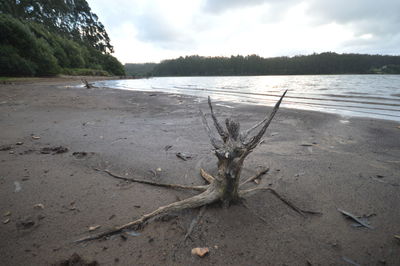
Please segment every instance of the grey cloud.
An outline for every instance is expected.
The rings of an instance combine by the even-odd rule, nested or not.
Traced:
[[[394,0],[379,1],[373,0],[341,0],[331,1],[327,0],[323,1],[317,0],[310,0],[309,5],[308,14],[314,18],[314,22],[320,24],[334,22],[344,25],[348,25],[359,34],[373,33],[380,36],[388,34],[390,35],[396,33],[400,27],[400,18],[399,14],[400,10],[400,0]]]
[[[215,0],[206,0],[204,4],[204,10],[207,12],[216,13],[220,13],[230,9],[253,6],[261,4],[262,4],[267,1],[265,0]]]
[[[157,14],[157,12],[147,12],[135,18],[135,25],[138,31],[138,39],[143,41],[152,43],[157,46],[165,48],[174,49],[180,49],[180,48],[190,44],[192,40],[189,34],[187,34],[184,30],[175,28],[174,26],[170,24],[166,18],[160,14]]]
[[[285,11],[288,8],[293,4],[297,2],[297,3],[301,3],[301,1],[295,0],[205,0],[204,6],[204,10],[207,12],[214,13],[218,14],[233,9],[252,7],[256,6],[267,5],[275,10]]]
[[[336,21],[340,23],[347,23],[355,20],[374,19],[395,19],[399,17],[400,7],[400,1],[396,0],[387,0],[383,1],[369,0],[338,0],[334,1],[326,0],[309,0],[310,14],[322,18]]]
[[[355,35],[356,39],[343,44],[344,49],[350,51],[355,51],[367,53],[399,54],[399,50],[400,34],[398,29],[400,28],[400,0],[387,0],[383,1],[369,0],[340,0],[332,1],[326,0],[324,1],[314,0],[309,1],[307,13],[313,20],[313,24],[318,25],[330,23],[336,23],[348,27]],[[371,34],[373,38],[367,39],[360,38],[366,34]]]
[[[398,49],[400,41],[400,34],[396,34],[388,38],[382,37],[378,38],[366,39],[359,39],[353,40],[343,43],[343,52],[353,52],[375,54],[386,54],[399,55],[399,49]]]

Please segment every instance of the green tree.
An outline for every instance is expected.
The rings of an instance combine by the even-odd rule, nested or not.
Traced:
[[[98,19],[97,15],[91,11],[91,9],[85,0],[2,0],[0,6],[0,13],[9,14],[18,19],[36,22],[46,26],[51,30],[77,41],[86,43],[98,50],[104,53],[113,53],[113,47],[110,43],[110,39],[103,25]]]
[[[0,45],[2,49],[1,56],[0,74],[14,76],[29,75],[47,76],[62,73],[74,75],[125,75],[124,69],[121,63],[108,53],[112,51],[108,37],[103,26],[97,20],[97,16],[91,12],[85,0],[73,0],[27,1],[28,0],[14,1],[5,0],[0,3]]]

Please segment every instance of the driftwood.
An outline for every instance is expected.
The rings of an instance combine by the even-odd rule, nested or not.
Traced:
[[[142,216],[138,219],[104,232],[98,234],[85,237],[76,242],[80,242],[104,238],[116,234],[124,232],[124,230],[132,229],[136,230],[142,227],[152,218],[172,212],[193,208],[201,208],[199,216],[203,214],[206,205],[217,202],[221,202],[223,206],[228,207],[232,204],[240,202],[243,197],[253,194],[258,191],[262,190],[270,192],[286,205],[303,216],[306,214],[316,214],[316,212],[305,211],[297,207],[271,188],[265,187],[259,187],[247,189],[241,189],[244,185],[266,173],[269,169],[264,169],[255,176],[240,182],[242,168],[245,158],[256,148],[275,115],[287,91],[285,91],[273,109],[270,115],[268,115],[261,121],[246,131],[240,132],[240,124],[230,119],[225,119],[225,128],[219,122],[214,112],[210,97],[208,97],[208,103],[211,113],[211,117],[219,137],[214,136],[205,116],[200,110],[203,122],[208,134],[216,156],[218,160],[218,172],[214,177],[201,168],[200,174],[208,184],[203,186],[188,186],[164,184],[119,176],[106,170],[102,170],[112,177],[126,181],[165,187],[203,191],[195,196],[160,207],[154,211]],[[189,236],[193,229],[199,218],[196,218],[193,222],[185,238]]]
[[[82,79],[82,83],[84,84],[84,87],[88,89],[94,88],[96,87],[92,84],[94,83],[89,83],[86,79]]]

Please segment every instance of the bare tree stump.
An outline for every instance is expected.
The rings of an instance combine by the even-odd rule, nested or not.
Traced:
[[[260,190],[269,191],[291,209],[304,216],[304,214],[318,214],[317,212],[305,211],[295,206],[295,205],[272,189],[263,187],[244,190],[239,188],[243,185],[266,173],[268,169],[261,170],[256,176],[245,179],[245,181],[240,182],[242,168],[245,158],[257,147],[279,108],[280,105],[287,91],[285,91],[273,109],[270,115],[268,115],[261,121],[246,131],[240,132],[240,124],[230,119],[225,119],[225,127],[222,126],[215,115],[210,97],[208,97],[208,103],[211,113],[211,117],[219,137],[214,136],[204,114],[200,111],[204,125],[207,131],[216,156],[218,160],[217,164],[218,172],[216,176],[211,175],[202,169],[200,171],[201,176],[207,181],[208,185],[200,186],[189,186],[164,184],[131,178],[122,177],[105,170],[102,171],[115,178],[127,181],[149,184],[149,185],[203,191],[200,194],[159,208],[152,212],[144,215],[136,220],[111,230],[77,240],[77,242],[80,242],[103,238],[122,232],[127,229],[137,229],[142,227],[151,219],[169,212],[182,210],[192,208],[198,208],[216,202],[222,202],[223,206],[228,207],[232,204],[239,202],[241,198]],[[188,231],[190,233],[193,228]]]
[[[91,83],[89,83],[86,79],[82,79],[82,83],[83,83],[85,88],[88,89],[95,88],[95,86]]]

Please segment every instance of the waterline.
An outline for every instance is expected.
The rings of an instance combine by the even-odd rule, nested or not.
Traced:
[[[337,114],[345,116],[355,116],[400,121],[400,75],[316,75],[312,76],[256,76],[234,77],[165,77],[145,79],[111,80],[97,82],[96,86],[108,87],[118,89],[142,91],[156,91],[194,96],[204,99],[209,95],[216,101],[223,101],[272,106],[284,91],[289,90],[281,107],[308,110],[312,110]]]

